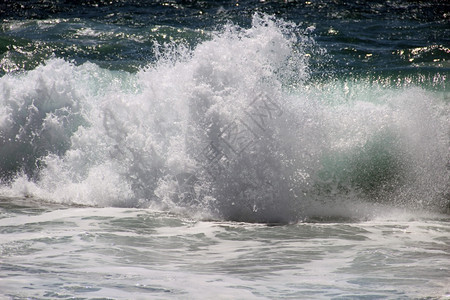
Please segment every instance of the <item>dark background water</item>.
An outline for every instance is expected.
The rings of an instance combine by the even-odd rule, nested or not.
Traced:
[[[437,74],[448,74],[450,67],[448,61],[450,57],[450,1],[327,1],[321,0],[299,1],[144,1],[123,0],[97,1],[92,0],[82,1],[17,1],[5,0],[0,5],[0,18],[2,25],[0,32],[0,74],[33,68],[52,56],[61,57],[79,64],[90,61],[107,68],[134,71],[154,61],[153,46],[156,40],[160,43],[172,41],[181,42],[194,46],[200,41],[208,38],[208,31],[220,29],[220,25],[230,21],[245,27],[250,26],[252,15],[257,11],[300,24],[302,28],[315,27],[312,35],[319,46],[327,51],[327,56],[313,56],[311,62],[312,74],[364,76],[381,74],[385,76],[402,76],[419,73],[431,78]],[[96,34],[82,35],[79,31],[88,28],[94,30]]]

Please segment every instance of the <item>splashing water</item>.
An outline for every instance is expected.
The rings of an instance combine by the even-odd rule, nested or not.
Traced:
[[[366,207],[376,204],[445,211],[449,202],[449,106],[437,93],[422,89],[412,83],[399,87],[368,80],[350,82],[324,80],[319,84],[309,81],[308,57],[325,55],[309,36],[309,29],[302,30],[294,24],[255,14],[251,27],[247,29],[229,24],[193,49],[178,43],[156,47],[156,62],[135,74],[102,69],[90,62],[79,66],[54,57],[34,70],[19,74],[8,74],[0,78],[0,167],[2,182],[0,193],[7,195],[26,195],[61,203],[101,206],[151,207],[210,218],[255,222],[289,222],[315,216],[339,215],[349,217],[368,217]]]

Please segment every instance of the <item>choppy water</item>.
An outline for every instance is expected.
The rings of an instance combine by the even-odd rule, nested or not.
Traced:
[[[280,298],[371,299],[450,298],[449,221],[450,194],[449,29],[450,4],[438,2],[381,1],[348,3],[321,1],[290,2],[264,1],[149,1],[89,1],[81,3],[20,1],[0,3],[0,235],[0,296],[13,299],[142,299],[153,298],[202,299],[214,297],[223,299]]]
[[[2,258],[0,284],[3,297],[15,299],[205,299],[362,299],[429,299],[449,297],[449,264],[450,224],[446,215],[410,214],[403,211],[385,211],[385,217],[363,222],[314,222],[275,226],[219,221],[198,221],[168,213],[138,209],[57,207],[27,200],[2,199],[0,226],[2,238],[0,248]]]

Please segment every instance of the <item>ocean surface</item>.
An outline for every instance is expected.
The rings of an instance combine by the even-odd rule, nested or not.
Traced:
[[[105,0],[5,1],[0,2],[0,299],[450,299],[450,4],[445,1],[268,1],[145,1]]]

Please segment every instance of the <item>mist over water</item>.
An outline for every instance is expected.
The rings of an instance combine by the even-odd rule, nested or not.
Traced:
[[[377,213],[373,206],[446,211],[449,205],[449,116],[448,99],[439,89],[447,80],[445,76],[428,79],[437,89],[426,89],[413,77],[400,84],[389,82],[388,78],[330,79],[311,80],[311,58],[324,57],[322,69],[330,58],[311,36],[312,29],[261,14],[255,14],[248,29],[229,23],[193,48],[180,42],[154,46],[156,61],[135,73],[107,70],[89,62],[78,64],[54,57],[30,71],[5,75],[0,78],[0,148],[1,194],[13,196],[30,196],[59,203],[95,206],[152,207],[197,217],[252,222],[292,222],[317,217],[369,218]]]

